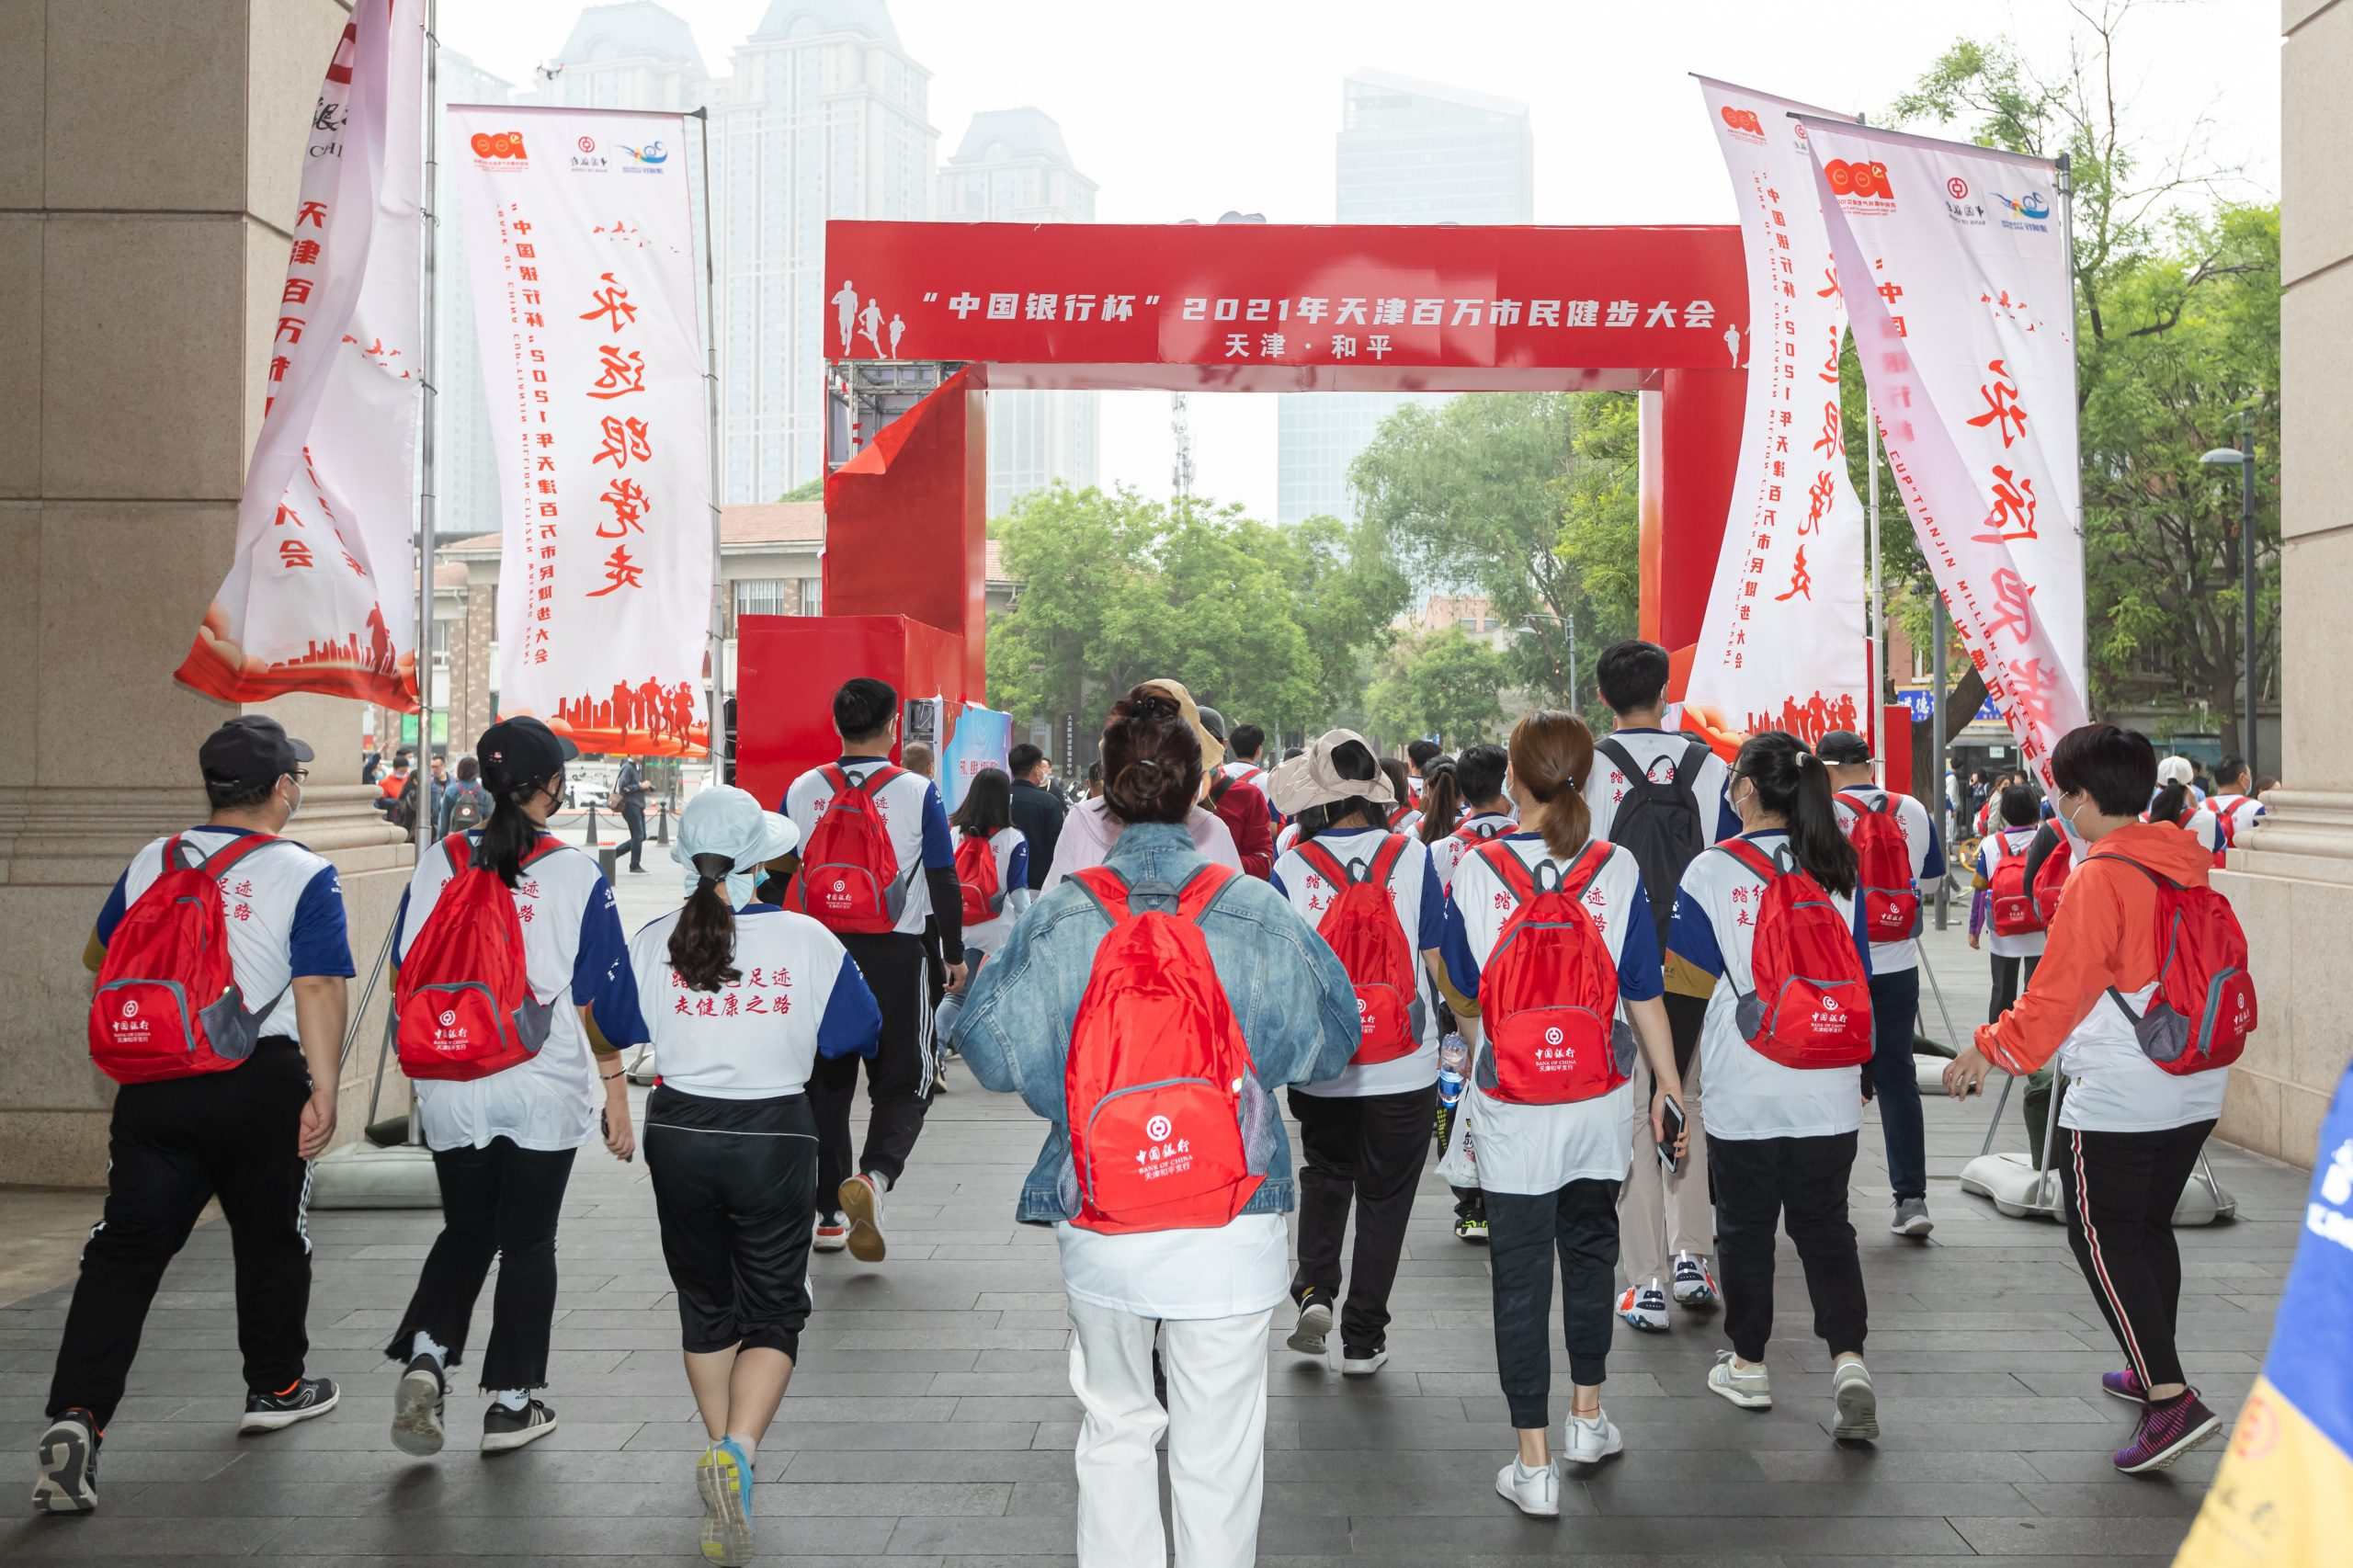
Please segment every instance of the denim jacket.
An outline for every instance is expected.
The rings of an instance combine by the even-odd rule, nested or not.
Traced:
[[[1245,1143],[1265,1180],[1245,1206],[1245,1213],[1287,1213],[1295,1204],[1291,1159],[1283,1125],[1269,1092],[1283,1085],[1328,1080],[1345,1068],[1361,1041],[1354,989],[1334,953],[1267,882],[1239,876],[1200,920],[1212,963],[1249,1050],[1256,1081],[1245,1092]],[[1067,881],[1040,895],[1020,920],[1004,948],[983,967],[951,1029],[950,1040],[979,1083],[992,1090],[1016,1093],[1051,1125],[1018,1201],[1017,1221],[1044,1223],[1072,1219],[1078,1209],[1064,1095],[1066,1053],[1097,946],[1108,928],[1101,910],[1083,887]],[[1138,824],[1122,833],[1106,862],[1137,890],[1153,881],[1177,888],[1207,862],[1182,824]]]

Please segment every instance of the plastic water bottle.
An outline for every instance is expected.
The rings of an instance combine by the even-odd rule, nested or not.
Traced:
[[[1443,1038],[1439,1047],[1438,1085],[1438,1099],[1441,1107],[1451,1108],[1457,1105],[1461,1096],[1469,1053],[1467,1044],[1460,1035],[1451,1033]]]

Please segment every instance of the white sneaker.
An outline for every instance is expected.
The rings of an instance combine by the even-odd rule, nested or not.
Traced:
[[[1377,1373],[1385,1364],[1390,1356],[1385,1347],[1360,1358],[1344,1348],[1340,1369],[1345,1377],[1370,1377]]]
[[[1321,1358],[1326,1354],[1326,1343],[1332,1326],[1333,1313],[1329,1303],[1317,1298],[1311,1291],[1307,1300],[1302,1304],[1294,1329],[1286,1341],[1288,1348],[1303,1355]]]
[[[1768,1374],[1764,1363],[1744,1369],[1736,1368],[1734,1355],[1729,1351],[1719,1351],[1707,1378],[1708,1389],[1744,1409],[1770,1409],[1772,1403]]]
[[[861,1173],[844,1181],[838,1190],[837,1199],[849,1225],[847,1247],[854,1257],[864,1263],[880,1263],[886,1256],[886,1244],[881,1225],[884,1197],[882,1184],[870,1174]]]
[[[1555,1467],[1549,1464],[1533,1471],[1525,1470],[1516,1460],[1506,1464],[1498,1472],[1495,1491],[1526,1515],[1538,1517],[1558,1517],[1560,1511],[1558,1473]]]
[[[1623,1451],[1622,1434],[1607,1416],[1605,1412],[1589,1419],[1571,1414],[1565,1420],[1561,1461],[1567,1464],[1592,1465]]]
[[[1834,1371],[1833,1391],[1836,1418],[1833,1437],[1841,1440],[1873,1441],[1880,1437],[1875,1393],[1868,1369],[1859,1359],[1838,1362]]]
[[[824,1253],[843,1251],[846,1246],[848,1233],[847,1221],[839,1212],[821,1213],[815,1221],[812,1244],[813,1251]]]
[[[1617,1313],[1632,1327],[1647,1333],[1665,1333],[1669,1328],[1666,1294],[1654,1278],[1645,1286],[1631,1286],[1619,1297]]]
[[[1688,1252],[1678,1254],[1674,1261],[1672,1293],[1676,1302],[1688,1310],[1699,1311],[1713,1307],[1720,1301],[1720,1293],[1711,1272],[1704,1261]]]

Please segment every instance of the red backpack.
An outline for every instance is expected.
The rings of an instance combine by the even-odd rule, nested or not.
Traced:
[[[2143,1053],[2168,1074],[2186,1075],[2228,1067],[2238,1060],[2257,1024],[2257,1006],[2245,937],[2228,901],[2210,886],[2185,886],[2119,852],[2087,856],[2086,863],[2108,858],[2131,866],[2156,884],[2155,928],[2159,971],[2147,1012],[2136,1015],[2115,987],[2108,993],[2131,1021]]]
[[[907,886],[901,881],[897,853],[875,797],[902,770],[886,763],[856,782],[838,766],[828,765],[819,770],[833,793],[813,824],[801,853],[802,868],[788,890],[786,908],[811,915],[835,933],[887,933],[894,930],[904,905]]]
[[[954,871],[961,894],[961,924],[966,930],[1001,915],[1006,897],[999,877],[996,855],[989,835],[974,833],[961,836],[954,858]]]
[[[1370,1066],[1412,1055],[1420,1048],[1425,1012],[1413,949],[1401,926],[1390,882],[1408,842],[1401,835],[1388,834],[1369,864],[1359,859],[1344,866],[1324,845],[1312,841],[1299,845],[1294,852],[1337,893],[1318,924],[1317,934],[1337,955],[1357,993],[1361,1040],[1351,1064]]]
[[[246,856],[278,840],[267,835],[237,836],[208,857],[179,835],[164,846],[164,872],[130,906],[109,939],[92,1000],[87,1034],[93,1062],[119,1085],[145,1083],[224,1071],[244,1063],[257,1042],[259,1023],[278,999],[249,1011],[234,976],[220,879]]]
[[[1076,1012],[1065,1069],[1066,1117],[1081,1205],[1071,1223],[1103,1234],[1220,1227],[1238,1216],[1265,1178],[1251,1164],[1244,1134],[1244,1117],[1262,1097],[1246,1045],[1211,960],[1199,921],[1239,874],[1211,865],[1197,870],[1176,897],[1176,911],[1132,909],[1130,884],[1108,867],[1082,870],[1073,877],[1097,903],[1111,927],[1097,946]],[[1165,903],[1168,889],[1153,889]]]
[[[2213,853],[2213,864],[2216,869],[2225,869],[2228,850],[2235,846],[2239,811],[2248,803],[2250,798],[2245,796],[2211,798],[2207,805],[2218,823],[2218,845]]]
[[[1582,905],[1583,895],[1613,850],[1606,841],[1591,841],[1564,873],[1545,859],[1532,873],[1508,843],[1497,839],[1472,852],[1499,878],[1515,903],[1482,970],[1480,1002],[1484,1038],[1474,1074],[1480,1089],[1497,1101],[1526,1105],[1558,1105],[1591,1099],[1613,1091],[1630,1080],[1635,1049],[1632,1036],[1618,1015],[1618,970],[1596,918]]]
[[[1874,1051],[1872,1011],[1868,982],[1852,932],[1829,894],[1782,849],[1770,857],[1746,839],[1732,839],[1717,846],[1765,883],[1756,909],[1750,960],[1753,990],[1737,995],[1736,1024],[1745,1041],[1768,1060],[1786,1067],[1807,1070],[1857,1067],[1872,1060]]]
[[[2035,870],[2031,890],[2032,901],[2046,930],[2055,919],[2066,882],[2074,868],[2074,842],[2061,831],[2056,846]]]
[[[1859,890],[1865,932],[1873,943],[1892,943],[1908,939],[1917,935],[1921,917],[1921,901],[1914,871],[1910,846],[1893,795],[1882,791],[1875,804],[1853,791],[1841,791],[1836,798],[1855,813],[1848,835],[1859,858]]]
[[[477,1080],[531,1060],[550,1036],[555,1003],[540,1003],[529,983],[524,933],[513,891],[488,867],[472,863],[472,846],[461,834],[442,841],[452,872],[400,964],[395,993],[397,1054],[402,1074],[414,1081]],[[519,865],[526,869],[566,846],[548,836],[523,856]]]
[[[2006,834],[1996,833],[1986,837],[1995,861],[1990,878],[1989,919],[1993,934],[2001,937],[2027,936],[2045,930],[2048,923],[2026,881],[2026,852],[2010,850]]]

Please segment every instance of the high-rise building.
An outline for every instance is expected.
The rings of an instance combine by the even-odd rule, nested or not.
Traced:
[[[757,29],[733,52],[733,74],[712,108],[713,175],[725,326],[721,350],[726,502],[770,502],[824,473],[824,362],[835,315],[827,301],[847,282],[824,277],[824,222],[830,218],[921,220],[929,218],[938,136],[927,122],[928,72],[906,54],[881,0],[775,0]]]
[[[569,106],[620,109],[691,111],[709,101],[711,83],[688,22],[654,0],[622,0],[584,8],[555,62],[561,68],[545,82],[538,101]]]
[[[1337,138],[1335,218],[1340,223],[1429,224],[1450,222],[1486,224],[1527,223],[1533,219],[1533,144],[1527,105],[1469,90],[1374,71],[1360,71],[1343,81],[1343,124]],[[1347,481],[1349,465],[1371,442],[1382,419],[1407,403],[1442,402],[1441,395],[1402,393],[1304,393],[1282,397],[1279,411],[1278,518],[1288,525],[1319,514],[1351,517],[1358,508]]]
[[[1077,170],[1055,120],[1035,107],[976,113],[956,153],[938,173],[938,217],[945,221],[1039,222],[1093,222],[1097,185]],[[1008,390],[991,393],[987,410],[988,515],[1003,516],[1019,497],[1060,480],[1079,488],[1097,483],[1099,406],[1095,392]]]
[[[496,531],[500,526],[497,472],[474,314],[463,223],[455,187],[456,160],[445,153],[439,161],[433,204],[437,215],[436,264],[439,276],[435,358],[437,536],[453,539]],[[451,104],[506,104],[515,97],[515,85],[483,70],[461,53],[444,48],[438,58],[438,109]]]

